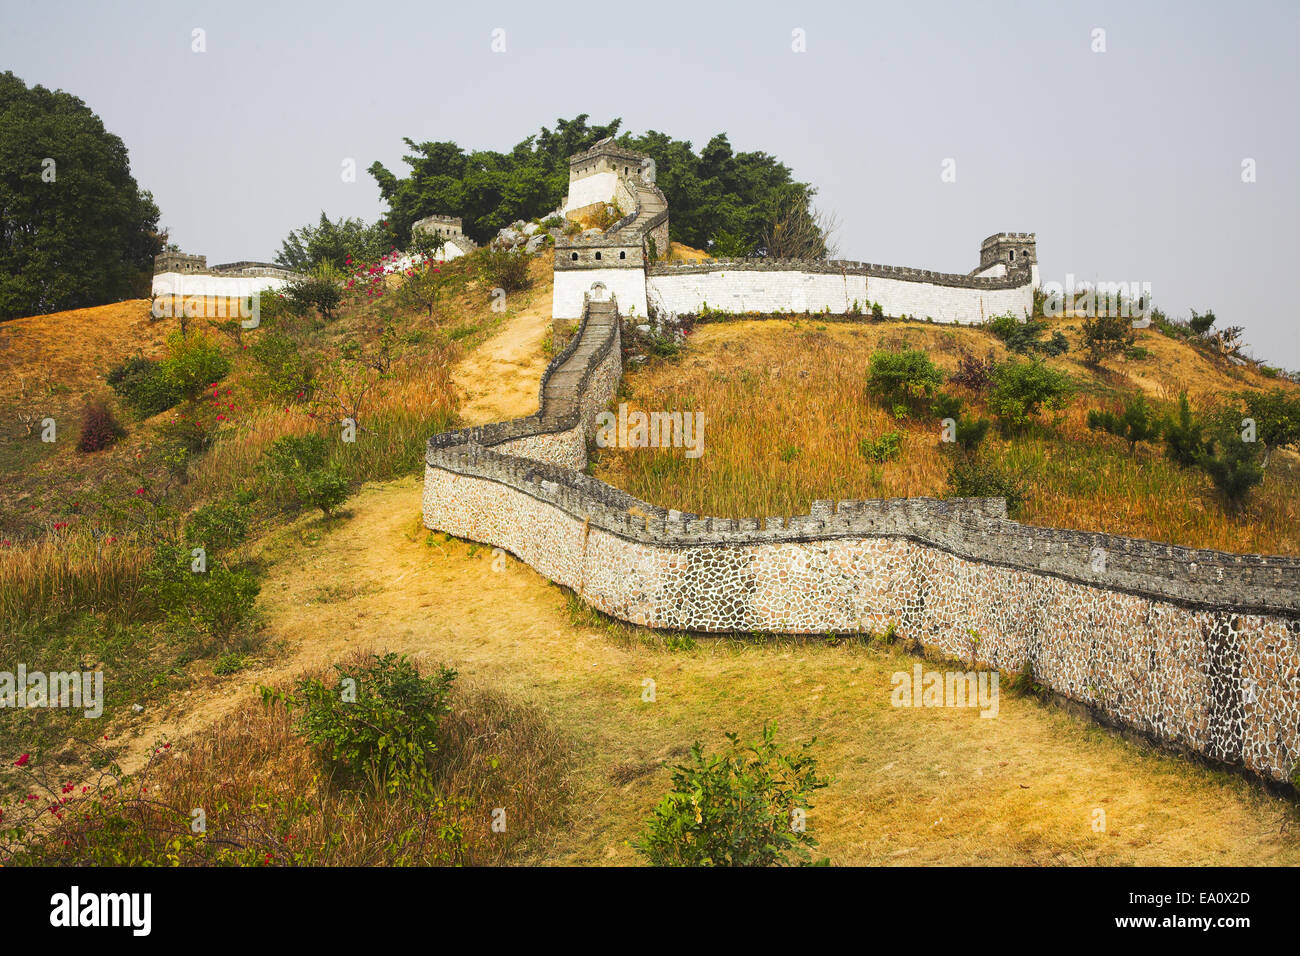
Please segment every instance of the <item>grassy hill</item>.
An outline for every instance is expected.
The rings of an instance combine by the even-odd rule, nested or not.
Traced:
[[[803,514],[816,499],[941,496],[949,490],[949,460],[935,417],[913,410],[900,419],[888,402],[868,393],[867,372],[874,352],[923,349],[944,372],[951,375],[963,353],[1000,363],[1019,358],[986,328],[869,320],[847,322],[814,315],[796,319],[730,319],[697,324],[681,352],[629,372],[622,391],[632,410],[698,410],[705,414],[705,454],[687,460],[680,449],[602,449],[594,474],[652,503],[697,513],[731,517]],[[1300,458],[1290,451],[1274,455],[1246,510],[1236,514],[1222,507],[1205,472],[1177,466],[1164,455],[1160,442],[1140,443],[1132,454],[1123,440],[1086,427],[1089,409],[1118,409],[1127,395],[1144,394],[1158,414],[1172,414],[1179,392],[1187,391],[1194,408],[1204,411],[1237,391],[1283,388],[1300,395],[1300,387],[1250,367],[1233,366],[1188,343],[1150,328],[1139,330],[1133,357],[1112,359],[1097,370],[1083,362],[1078,319],[1049,319],[1046,333],[1062,332],[1071,351],[1044,361],[1071,376],[1077,392],[1067,408],[1020,432],[990,435],[984,453],[992,463],[1028,483],[1028,496],[1017,517],[1030,524],[1106,532],[1227,551],[1300,555]],[[897,457],[877,463],[860,454],[860,443],[892,431],[903,433]],[[987,396],[952,388],[977,413],[988,414]]]
[[[2,325],[6,442],[0,443],[5,547],[0,548],[0,659],[49,669],[103,669],[108,703],[103,719],[39,710],[11,712],[0,727],[0,805],[6,826],[31,820],[45,842],[0,837],[0,856],[15,862],[360,863],[637,863],[632,841],[695,740],[714,750],[732,730],[748,738],[775,720],[783,742],[810,742],[829,781],[808,819],[834,864],[1126,864],[1300,862],[1296,806],[1239,777],[1154,750],[1027,694],[1004,693],[996,721],[966,709],[900,710],[889,705],[892,674],[917,662],[904,643],[664,635],[605,620],[513,558],[422,528],[420,454],[431,431],[530,413],[550,350],[551,262],[534,261],[530,285],[493,313],[480,257],[449,266],[441,303],[432,316],[393,297],[350,296],[333,319],[276,312],[238,342],[208,330],[230,371],[176,410],[139,417],[104,382],[109,370],[136,354],[166,356],[175,321],[150,321],[143,301]],[[680,453],[601,451],[596,472],[651,500],[720,515],[800,512],[813,497],[941,492],[946,475],[930,422],[897,420],[863,389],[872,350],[922,345],[947,369],[964,348],[1006,353],[984,330],[886,322],[840,323],[811,319],[701,324],[681,353],[627,372],[626,401],[653,409],[697,407],[707,412],[705,456],[683,467]],[[1242,547],[1282,551],[1296,524],[1285,500],[1295,460],[1281,455],[1252,508],[1272,507],[1274,530],[1155,508],[1164,474],[1156,450],[1128,451],[1080,425],[1083,410],[1140,387],[1160,401],[1184,387],[1198,397],[1269,383],[1143,332],[1151,356],[1100,376],[1066,357],[1048,360],[1081,380],[1080,407],[1030,439],[994,438],[991,450],[1038,464],[1028,521],[1108,521],[1131,534],[1185,520],[1185,536],[1217,534]],[[428,791],[377,789],[326,770],[293,712],[263,703],[262,686],[290,695],[365,661],[369,652],[406,654],[427,675],[456,668]],[[267,467],[277,439],[337,435],[337,394],[365,387],[356,445],[330,441],[325,467],[340,471],[352,496],[330,516],[306,502],[295,483]],[[180,591],[158,563],[169,542],[229,530],[242,513],[248,529],[208,555],[230,591]],[[1150,496],[1080,517],[1052,498],[1105,465],[1117,476],[1149,476]],[[128,431],[116,445],[90,454],[76,450],[81,407],[89,396],[105,397]],[[900,459],[869,468],[856,443],[886,426],[907,432]],[[40,449],[11,416],[30,407],[60,419],[60,440]],[[177,462],[176,418],[203,419],[216,435],[205,448]],[[313,367],[313,388],[287,394],[275,379],[297,357]],[[191,808],[207,808],[208,839],[191,834]],[[205,605],[231,610],[229,620],[203,617]],[[79,802],[104,800],[105,811],[83,815]],[[646,677],[656,681],[657,699],[642,697]],[[288,351],[258,344],[282,335]],[[1205,486],[1184,489],[1210,505]],[[386,371],[371,367],[387,347]],[[504,807],[506,830],[490,825]]]

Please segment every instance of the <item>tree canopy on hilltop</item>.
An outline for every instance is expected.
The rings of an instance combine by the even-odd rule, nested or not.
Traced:
[[[36,86],[30,88],[11,72],[0,73],[0,320],[113,302],[135,295],[147,295],[154,257],[162,249],[166,238],[158,230],[159,212],[149,193],[140,189],[131,175],[127,151],[121,139],[106,131],[100,119],[77,96]]]
[[[677,140],[662,132],[619,135],[622,119],[591,127],[586,113],[571,120],[558,119],[553,130],[545,127],[517,144],[510,152],[466,151],[453,142],[416,142],[404,139],[411,153],[403,157],[411,172],[400,179],[377,161],[368,168],[389,207],[387,219],[395,234],[405,241],[414,222],[432,213],[461,216],[465,232],[480,243],[488,240],[501,228],[518,219],[531,220],[558,208],[567,193],[569,155],[588,149],[604,137],[616,137],[619,145],[651,155],[656,164],[657,182],[669,201],[671,238],[695,247],[708,248],[712,241],[723,254],[736,255],[767,251],[775,226],[792,219],[814,219],[810,204],[815,191],[807,184],[792,181],[790,169],[765,152],[734,152],[725,133],[716,134],[697,155],[689,141]],[[825,254],[824,238],[819,232],[812,237],[812,254]]]

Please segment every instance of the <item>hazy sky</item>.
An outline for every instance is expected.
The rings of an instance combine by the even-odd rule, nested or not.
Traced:
[[[657,129],[700,146],[723,130],[735,149],[771,151],[819,191],[818,202],[840,215],[843,258],[958,272],[976,267],[980,240],[996,231],[1036,231],[1043,280],[1149,281],[1156,305],[1177,316],[1212,307],[1222,324],[1244,325],[1255,354],[1300,369],[1299,320],[1289,299],[1300,254],[1300,124],[1297,120],[1300,3],[1008,2],[835,4],[775,3],[481,3],[85,2],[1,0],[0,70],[80,96],[127,145],[137,181],[154,194],[175,242],[212,262],[273,258],[286,232],[320,215],[376,218],[383,209],[366,167],[377,158],[401,174],[402,136],[504,150],[558,117],[623,118],[626,131]],[[956,183],[941,182],[941,164],[955,159]],[[347,157],[359,167],[355,184],[340,179]],[[1257,182],[1242,183],[1245,158],[1255,160]],[[492,52],[492,30],[504,29],[505,52]],[[194,29],[205,31],[206,52],[192,52]],[[806,53],[792,50],[795,29],[805,31]],[[1105,29],[1105,52],[1093,52],[1095,28]]]

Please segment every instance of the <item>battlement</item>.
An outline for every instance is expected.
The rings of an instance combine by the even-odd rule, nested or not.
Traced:
[[[171,272],[184,274],[189,273],[203,273],[207,271],[206,256],[186,254],[178,252],[164,252],[155,256],[154,273],[158,274]]]

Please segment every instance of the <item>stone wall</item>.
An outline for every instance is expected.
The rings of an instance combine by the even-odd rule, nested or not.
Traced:
[[[680,513],[644,502],[584,474],[595,415],[613,399],[621,370],[617,304],[586,299],[578,333],[545,371],[537,416],[432,437],[428,449],[423,508],[426,526],[504,549],[606,613],[642,626],[712,632],[856,633],[895,624],[906,637],[991,668],[1032,671],[1038,683],[1092,708],[1099,718],[1142,732],[1165,744],[1282,781],[1300,758],[1300,559],[1196,550],[1101,534],[1026,526],[1007,519],[1002,499],[816,502],[808,516],[722,519]]]
[[[658,264],[648,268],[647,296],[659,308],[670,314],[697,314],[705,307],[736,313],[829,312],[833,314],[868,313],[872,303],[880,304],[885,314],[940,322],[973,324],[1008,312],[1020,319],[1032,313],[1033,287],[1028,272],[1017,271],[987,278],[865,263],[833,260],[818,262],[750,259]]]

